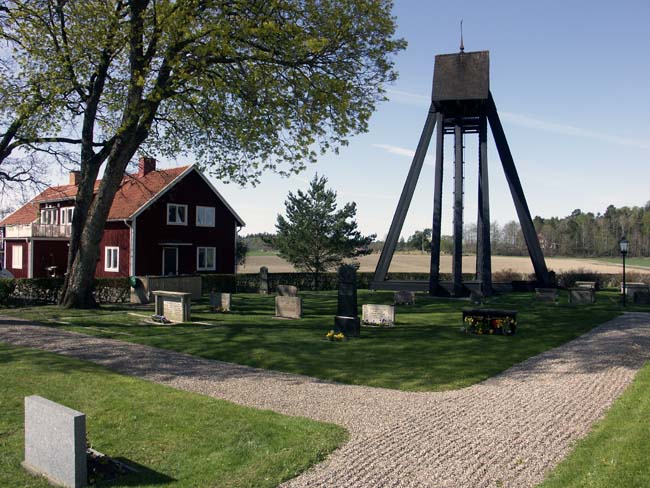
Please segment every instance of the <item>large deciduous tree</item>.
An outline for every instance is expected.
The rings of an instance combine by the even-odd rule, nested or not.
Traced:
[[[239,183],[254,182],[265,169],[287,174],[298,172],[319,153],[346,143],[349,136],[366,130],[369,117],[384,94],[382,86],[395,78],[391,56],[405,45],[403,41],[394,38],[395,24],[389,0],[10,0],[0,3],[0,37],[6,41],[14,83],[2,85],[2,94],[9,93],[14,101],[2,115],[0,131],[6,149],[58,151],[72,149],[77,152],[82,176],[75,203],[67,276],[61,303],[69,307],[94,307],[91,290],[102,231],[113,199],[130,161],[137,151],[167,156],[190,154],[214,176]],[[105,171],[96,193],[92,190],[101,168]]]
[[[293,264],[296,268],[313,274],[316,288],[318,290],[320,274],[329,270],[342,263],[344,259],[355,256],[359,250],[367,247],[377,235],[364,236],[357,230],[356,215],[356,206],[354,202],[345,204],[342,209],[337,210],[336,192],[326,188],[327,179],[316,175],[310,183],[309,189],[305,192],[300,190],[295,194],[290,192],[286,201],[286,217],[278,215],[276,226],[277,234],[271,241],[281,257]]]

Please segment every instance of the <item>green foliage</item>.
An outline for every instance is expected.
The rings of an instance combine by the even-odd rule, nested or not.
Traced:
[[[235,255],[235,260],[237,265],[245,265],[247,255],[249,250],[248,246],[246,242],[238,239],[236,242]]]
[[[202,274],[202,285],[203,293],[209,293],[213,290],[217,292],[228,293],[234,293],[238,291],[237,279],[239,275],[229,274]]]
[[[37,303],[50,304],[57,303],[63,286],[63,278],[22,278],[13,280],[0,280],[0,304],[5,304],[15,301],[22,303]],[[97,278],[94,282],[93,293],[98,303],[119,303],[128,302],[130,295],[130,289],[129,278],[121,277],[117,278]],[[6,301],[2,301],[3,290],[11,289]]]
[[[300,190],[295,195],[290,192],[286,201],[286,217],[278,215],[276,226],[277,232],[273,244],[280,256],[294,265],[297,269],[313,273],[318,281],[318,275],[334,268],[342,263],[344,259],[355,256],[358,249],[368,246],[376,236],[363,236],[357,229],[357,224],[354,218],[356,214],[356,206],[355,202],[345,204],[342,209],[337,211],[336,192],[326,188],[327,180],[324,176],[315,175],[306,193]]]
[[[414,234],[410,236],[406,242],[406,249],[417,250],[424,252],[430,252],[432,229],[427,228],[422,231],[418,230],[414,232]]]
[[[139,472],[98,486],[125,487],[169,487],[272,488],[293,477],[323,459],[347,438],[346,430],[337,426],[245,407],[205,396],[178,390],[147,381],[117,374],[95,364],[45,352],[0,344],[0,357],[2,361],[0,428],[0,487],[51,487],[44,478],[30,475],[19,465],[24,458],[24,432],[22,428],[25,396],[37,394],[87,414],[88,438],[94,448],[137,467]]]
[[[598,291],[597,304],[579,307],[568,305],[567,292],[561,292],[559,304],[541,303],[530,293],[506,294],[489,300],[485,308],[518,309],[517,332],[514,336],[480,336],[462,333],[462,308],[469,306],[467,301],[433,298],[418,293],[415,305],[397,306],[395,328],[363,328],[359,339],[339,343],[335,348],[323,337],[333,327],[337,304],[337,292],[301,292],[303,303],[303,319],[291,321],[274,320],[274,296],[236,293],[232,298],[230,315],[215,314],[211,311],[207,297],[193,304],[191,319],[214,326],[188,324],[156,327],[141,322],[142,318],[124,313],[125,307],[107,306],[98,311],[65,310],[67,325],[48,324],[83,333],[170,349],[208,358],[310,376],[339,382],[408,390],[444,390],[460,388],[482,381],[526,359],[574,338],[621,313],[620,299],[616,293]],[[7,313],[42,321],[61,315],[61,310],[55,307],[36,307],[32,309],[11,310]],[[360,289],[358,303],[393,304],[393,292],[371,292]]]
[[[16,285],[15,280],[11,279],[0,279],[0,306],[5,306],[9,304],[10,298],[14,292]]]

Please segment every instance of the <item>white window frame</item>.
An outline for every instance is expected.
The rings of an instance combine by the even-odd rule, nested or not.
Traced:
[[[58,225],[59,209],[56,207],[45,207],[40,210],[40,223],[48,225]],[[46,218],[46,215],[52,217],[50,218]]]
[[[202,246],[197,247],[197,252],[196,267],[197,271],[212,271],[216,270],[216,247]],[[212,250],[213,256],[213,262],[211,267],[206,266],[204,267],[200,267],[200,259],[199,257],[202,249],[207,252],[207,250]],[[205,261],[207,265],[207,253],[206,252]]]
[[[23,245],[12,245],[12,269],[18,269],[23,270]],[[20,258],[17,260],[17,256]]]
[[[196,206],[196,226],[201,227],[216,227],[216,207],[202,206]],[[203,210],[204,221],[209,220],[204,217],[207,217],[211,210],[211,223],[209,222],[199,223],[199,216]]]
[[[74,214],[74,207],[61,207],[60,212],[59,221],[61,225],[71,225]]]
[[[120,250],[118,246],[106,246],[105,249],[105,260],[104,258],[105,263],[104,270],[107,272],[119,272],[119,250]],[[110,255],[113,253],[115,251],[115,266],[112,266],[113,263]]]
[[[167,210],[166,217],[167,225],[181,225],[188,226],[188,204],[183,204],[167,203]],[[173,222],[169,220],[170,210],[173,206],[174,208],[183,207],[185,212],[184,211],[185,218],[184,222]],[[178,217],[178,213],[179,212],[175,211],[176,217]]]

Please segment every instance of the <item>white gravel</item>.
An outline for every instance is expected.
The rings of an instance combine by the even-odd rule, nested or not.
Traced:
[[[525,361],[482,383],[460,390],[447,392],[417,393],[337,384],[302,376],[281,373],[199,358],[171,351],[114,340],[100,339],[51,328],[41,327],[0,316],[0,341],[23,346],[34,347],[101,364],[122,373],[241,404],[341,424],[351,432],[351,439],[322,463],[283,485],[287,487],[533,487],[568,453],[576,440],[584,436],[617,397],[621,394],[650,355],[650,314],[628,313],[599,327],[571,342]]]

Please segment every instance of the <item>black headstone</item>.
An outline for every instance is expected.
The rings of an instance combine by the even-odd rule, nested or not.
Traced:
[[[264,266],[263,265],[260,269],[259,276],[259,293],[264,295],[268,294],[269,289],[268,282],[268,268]]]
[[[335,327],[348,336],[359,336],[360,332],[360,320],[358,316],[357,296],[356,267],[349,265],[342,265],[338,271],[338,291],[337,314],[335,318]]]

